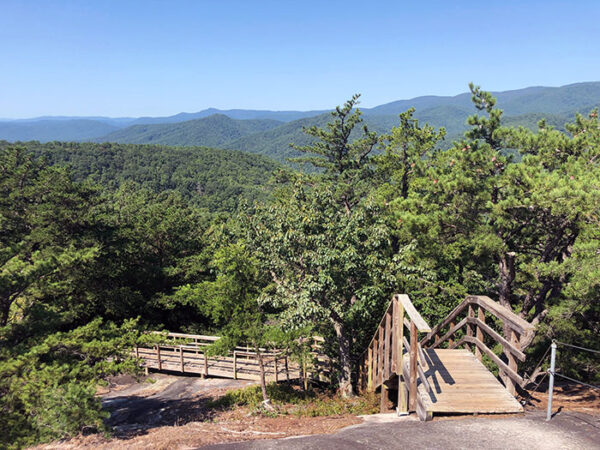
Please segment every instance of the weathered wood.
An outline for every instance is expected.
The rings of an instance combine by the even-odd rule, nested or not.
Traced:
[[[374,388],[374,384],[373,379],[374,381],[373,368],[373,350],[372,346],[369,346],[368,351],[367,368],[368,366],[367,381],[367,390],[371,392]]]
[[[408,412],[408,408],[406,392],[406,380],[404,377],[402,369],[403,365],[402,361],[403,357],[404,325],[404,308],[400,301],[396,297],[396,319],[395,330],[397,335],[396,338],[396,373],[398,376],[398,399],[397,404],[399,414],[403,414]]]
[[[430,413],[442,412],[447,413],[512,413],[522,411],[522,406],[508,393],[504,387],[470,351],[463,349],[456,350],[438,349],[424,349],[430,359],[435,362],[434,367],[426,373],[429,383],[434,388],[432,392],[428,392],[422,383],[418,388],[418,398],[423,404],[424,410]]]
[[[160,347],[159,345],[156,345],[156,351],[157,359],[158,369],[161,370],[162,368],[161,362]]]
[[[454,339],[452,339],[453,332],[448,337],[448,345],[451,349],[454,344]],[[454,319],[449,322],[450,328],[451,329],[455,329],[456,327]],[[461,326],[462,328],[462,325]]]
[[[380,412],[382,413],[386,413],[388,409],[388,388],[387,386],[384,382],[381,386],[380,407]]]
[[[515,358],[513,354],[509,351],[506,348],[504,352],[507,358],[509,368],[517,374],[517,363]],[[515,347],[519,345],[519,340],[515,331],[511,329],[510,334],[510,340],[511,344]],[[512,379],[507,380],[507,389],[512,395],[516,395],[516,387]],[[524,382],[522,381],[519,383],[521,384]]]
[[[390,347],[391,343],[391,314],[386,314],[386,318],[384,332],[384,381],[390,378],[391,372],[391,367],[390,355],[391,351]]]
[[[474,320],[470,323],[475,323],[476,337],[479,341],[484,342],[483,330],[479,323],[485,324],[485,311],[480,305],[478,308],[478,320]],[[479,347],[475,346],[475,355],[479,361],[482,361],[482,355],[481,351]]]
[[[447,340],[449,341],[449,345],[452,345],[452,339],[450,339],[450,337],[467,323],[467,318],[463,318],[457,325],[451,324],[451,327],[447,333],[433,344],[430,348],[435,348],[437,347],[445,341]]]
[[[485,331],[488,335],[494,339],[502,345],[504,349],[510,351],[515,357],[521,361],[526,361],[526,356],[515,344],[508,341],[497,332],[487,325],[487,324],[476,318],[472,319],[472,323],[477,325],[479,330]]]
[[[411,321],[410,336],[410,385],[409,406],[412,411],[416,410],[417,392],[417,357],[418,359],[417,350],[417,335],[418,329],[416,324]]]
[[[478,346],[481,350],[484,353],[494,361],[500,370],[504,371],[507,376],[520,385],[522,385],[524,382],[523,378],[512,368],[505,363],[491,350],[483,343],[472,337],[466,336],[461,339],[461,341],[469,342]]]
[[[237,380],[237,351],[234,351],[233,354],[233,378]]]
[[[483,307],[492,314],[499,318],[520,334],[526,333],[533,330],[534,326],[516,314],[511,310],[503,306],[486,296],[469,296],[467,299]]]
[[[431,332],[431,329],[415,308],[410,299],[408,295],[402,294],[397,294],[398,299],[403,306],[406,314],[410,317],[411,321],[415,324],[416,327],[419,332]]]
[[[274,361],[275,381],[278,382],[279,380],[279,376],[278,378],[279,373],[278,368],[278,360],[276,357],[274,360]]]
[[[384,341],[384,328],[380,326],[379,330],[378,347],[378,385],[381,385],[384,381],[384,361],[383,357],[384,353],[383,351]]]
[[[180,349],[180,369],[182,373],[185,373],[184,366],[183,350],[180,346],[179,351]]]
[[[392,337],[391,344],[391,372],[394,374],[398,373],[397,364],[397,343],[398,333],[397,331],[399,323],[398,318],[398,300],[394,297],[392,304],[392,310],[391,333]]]
[[[427,342],[434,336],[440,332],[440,330],[444,328],[449,324],[451,328],[455,322],[456,316],[462,312],[462,311],[470,302],[469,298],[464,300],[450,313],[448,315],[444,320],[437,325],[421,340],[421,344],[423,345]]]

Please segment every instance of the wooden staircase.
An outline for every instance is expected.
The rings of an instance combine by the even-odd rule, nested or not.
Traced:
[[[407,295],[395,295],[389,305],[372,340],[362,356],[359,368],[359,389],[364,390],[381,390],[382,411],[386,410],[390,390],[397,391],[397,413],[404,414],[415,411],[422,420],[430,420],[434,413],[513,413],[522,411],[522,407],[515,398],[516,385],[522,385],[524,381],[517,371],[517,360],[524,361],[526,356],[520,349],[520,339],[529,337],[533,330],[533,326],[486,296],[469,296],[459,305],[435,328],[431,329],[417,311]],[[503,384],[487,368],[496,364]],[[502,347],[503,355],[499,356],[488,347]],[[427,333],[419,342],[418,333]],[[404,335],[405,327],[409,333],[409,340]]]

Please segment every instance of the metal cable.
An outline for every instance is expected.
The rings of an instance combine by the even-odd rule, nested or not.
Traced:
[[[600,386],[597,386],[586,383],[569,377],[556,372],[552,373],[549,369],[548,373],[551,373],[552,375],[561,377],[576,383],[590,387],[594,389],[596,389],[600,390]]]
[[[554,341],[555,343],[566,346],[582,350],[600,354],[600,351],[598,350],[591,349],[574,345],[558,341]]]
[[[548,375],[548,372],[545,372],[544,376],[541,379],[536,385],[534,389],[529,391],[529,394],[526,399],[521,402],[523,405],[527,405],[527,404],[529,400],[532,396],[535,391],[537,391],[537,390],[540,385]]]
[[[536,372],[539,367],[548,354],[551,348],[549,345],[546,351],[542,357],[540,359],[533,370],[532,370],[530,374],[526,376],[526,379],[529,380],[531,375]]]

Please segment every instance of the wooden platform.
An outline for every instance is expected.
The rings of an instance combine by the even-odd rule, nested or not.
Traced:
[[[428,413],[514,413],[523,411],[522,406],[481,362],[469,351],[465,349],[422,349],[425,355],[426,363],[424,370],[426,378],[431,388],[431,393],[427,390],[423,383],[418,384],[418,399],[421,403],[421,407]],[[409,356],[404,354],[404,365],[409,363]]]

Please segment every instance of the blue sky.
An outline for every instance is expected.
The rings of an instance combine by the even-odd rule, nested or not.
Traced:
[[[202,110],[206,107],[260,109],[322,109],[334,107],[356,92],[362,93],[362,105],[366,107],[422,95],[453,95],[465,91],[470,80],[489,90],[506,90],[535,85],[557,86],[582,81],[600,80],[600,1],[379,1],[199,1],[83,1],[36,1],[0,0],[0,117],[16,118],[44,115],[98,115],[121,116],[164,115]]]

